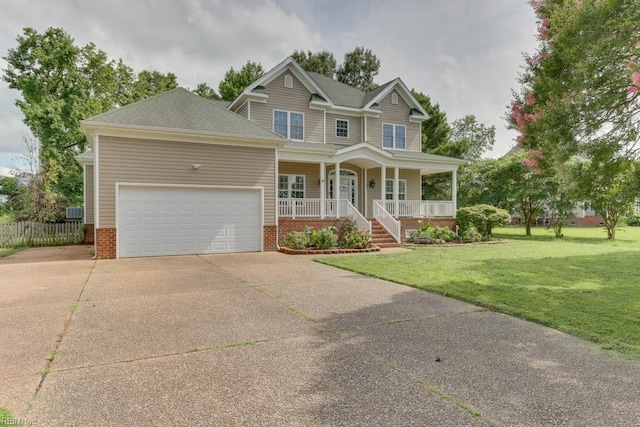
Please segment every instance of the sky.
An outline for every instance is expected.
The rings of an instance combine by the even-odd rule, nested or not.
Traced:
[[[120,58],[137,72],[144,69],[177,74],[180,86],[194,88],[200,82],[205,82],[215,89],[229,67],[239,68],[249,60],[260,62],[266,71],[281,62],[295,50],[331,51],[340,64],[345,53],[359,46],[371,49],[381,62],[380,71],[375,80],[379,85],[400,76],[407,86],[427,95],[445,111],[450,122],[472,113],[484,124],[496,127],[496,144],[489,157],[504,155],[514,144],[516,133],[506,129],[504,115],[511,98],[511,89],[517,87],[517,76],[523,63],[522,53],[535,51],[535,16],[525,0],[143,0],[0,0],[0,56],[4,57],[9,49],[17,46],[16,38],[26,26],[43,33],[48,27],[60,27],[73,37],[79,47],[91,42],[114,59]],[[31,133],[22,122],[22,113],[13,103],[21,95],[2,81],[0,85],[0,167],[20,166],[20,157],[24,150],[22,140]],[[0,59],[0,68],[6,69],[7,62]]]

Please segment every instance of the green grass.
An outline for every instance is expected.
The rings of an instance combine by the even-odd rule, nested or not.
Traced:
[[[14,423],[14,417],[12,413],[7,409],[0,407],[0,425],[3,426],[11,426],[18,425]]]
[[[602,228],[567,228],[563,239],[554,239],[553,232],[537,227],[532,238],[525,238],[523,228],[503,228],[495,230],[494,237],[510,240],[507,244],[469,245],[457,247],[421,247],[406,253],[360,256],[321,258],[320,262],[456,298],[539,323],[599,343],[602,348],[609,349],[640,359],[640,275],[637,268],[640,263],[640,228],[621,229],[617,241],[608,241]]]
[[[25,249],[27,249],[27,247],[15,247],[13,248],[0,248],[0,258],[8,256]]]

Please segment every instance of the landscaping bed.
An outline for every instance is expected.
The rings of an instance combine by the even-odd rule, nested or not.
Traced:
[[[365,253],[374,252],[380,251],[380,248],[376,246],[371,246],[373,247],[359,249],[345,248],[318,249],[314,248],[298,249],[292,249],[285,247],[280,247],[279,252],[291,255],[313,255],[336,254]]]

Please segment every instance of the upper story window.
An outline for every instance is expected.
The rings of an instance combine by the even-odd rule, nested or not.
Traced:
[[[304,114],[302,113],[274,110],[273,115],[273,131],[278,134],[288,139],[295,141],[304,141]]]
[[[336,119],[336,135],[337,137],[341,137],[348,138],[349,134],[348,135],[349,122],[348,120]]]
[[[278,184],[278,192],[279,198],[293,198],[300,199],[305,197],[305,175],[279,175]]]
[[[393,200],[393,187],[394,179],[386,179],[385,182],[385,200]],[[398,196],[398,200],[407,200],[406,196],[407,194],[406,189],[407,191],[407,181],[403,179],[399,180]]]
[[[398,104],[398,94],[395,92],[394,91],[391,95],[391,103],[394,104]]]
[[[293,88],[293,80],[292,76],[288,75],[285,75],[284,78],[284,87],[289,88]]]
[[[399,125],[383,123],[383,148],[403,150],[407,149],[406,148],[406,125]]]

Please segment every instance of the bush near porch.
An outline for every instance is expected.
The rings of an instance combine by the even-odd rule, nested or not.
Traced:
[[[350,219],[346,219],[339,230],[334,226],[330,225],[317,229],[308,226],[302,231],[292,231],[285,235],[281,240],[281,245],[290,249],[294,249],[298,250],[312,248],[323,250],[339,247],[345,249],[364,249],[371,246],[371,238],[368,232],[359,230],[356,223]]]

